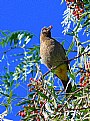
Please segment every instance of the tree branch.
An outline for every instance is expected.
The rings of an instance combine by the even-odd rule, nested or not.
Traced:
[[[69,111],[74,110],[72,111],[77,110],[75,111],[79,110],[82,110],[89,109],[90,107],[90,106],[86,108],[82,107],[83,108],[73,108],[75,109],[67,108],[65,111],[71,110]]]
[[[62,62],[65,61],[63,62],[68,62],[66,61],[70,62],[80,57],[85,54],[88,54],[89,50],[88,51],[81,54],[75,57],[68,60],[66,60],[60,61]],[[48,71],[44,74],[43,74],[42,78],[43,76],[43,78],[52,71],[57,68],[61,65],[64,63],[60,64],[57,66],[53,67]]]

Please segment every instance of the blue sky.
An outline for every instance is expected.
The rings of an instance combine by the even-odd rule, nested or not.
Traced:
[[[23,30],[28,30],[32,32],[38,36],[39,36],[40,30],[43,26],[53,25],[54,29],[53,28],[54,34],[54,36],[58,36],[62,35],[61,34],[62,29],[60,23],[62,19],[62,14],[65,8],[65,6],[64,5],[60,6],[60,1],[58,0],[54,1],[48,0],[43,1],[39,0],[11,0],[5,0],[4,2],[1,0],[0,3],[0,29],[4,30],[7,29],[12,31]],[[57,34],[58,32],[58,35]],[[38,44],[38,41],[37,42]]]
[[[52,32],[52,36],[59,39],[57,40],[59,41],[65,39],[67,40],[65,46],[66,50],[68,48],[70,43],[69,38],[70,40],[69,36],[68,38],[62,34],[63,28],[61,24],[61,22],[63,19],[63,13],[66,8],[65,4],[60,5],[61,0],[4,0],[0,0],[0,30],[9,30],[13,32],[13,31],[22,30],[26,30],[35,34],[36,36],[31,42],[31,47],[34,44],[39,45],[39,39],[40,31],[43,26],[47,26],[52,25],[53,27]],[[14,121],[19,121],[19,117],[15,116],[17,112],[17,109],[14,107],[12,114],[9,115],[8,118],[13,120]],[[1,111],[1,106],[0,108],[0,113]]]

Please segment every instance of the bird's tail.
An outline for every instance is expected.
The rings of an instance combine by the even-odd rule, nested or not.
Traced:
[[[61,65],[55,69],[55,74],[59,79],[60,77],[61,82],[62,81],[64,88],[65,90],[66,88],[66,93],[69,93],[70,92],[72,87],[71,83],[69,83],[69,79],[67,73],[68,71],[67,64],[63,64]]]

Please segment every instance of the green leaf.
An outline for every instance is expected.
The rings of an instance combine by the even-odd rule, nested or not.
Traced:
[[[29,105],[30,101],[30,100],[26,100],[22,101],[15,105],[20,106],[28,103]]]
[[[7,99],[8,104],[11,104],[11,100],[13,95],[13,93],[11,89],[9,96],[8,101]]]
[[[53,90],[54,88],[54,86],[48,86],[48,88]]]
[[[0,94],[5,95],[3,96],[9,97],[9,95],[4,93],[5,92],[0,92]]]
[[[9,95],[10,99],[13,95],[13,91],[11,90]]]
[[[77,87],[78,86],[74,85],[71,90],[72,90],[73,93],[76,89],[77,91]]]
[[[0,44],[3,48],[7,43],[6,39],[3,38],[1,42],[0,40]]]
[[[15,86],[16,88],[20,86],[20,84],[18,82]]]
[[[60,43],[64,46],[66,40],[64,40]]]
[[[0,43],[0,44],[2,47],[6,46],[9,42],[10,46],[14,46],[14,47],[17,47],[17,45],[21,44],[21,42],[25,44],[27,43],[27,41],[29,41],[29,39],[31,39],[33,37],[33,34],[30,34],[29,32],[26,32],[26,31],[17,31],[17,32],[13,32],[11,33],[10,32],[6,34],[5,32],[1,31],[1,32],[4,35],[4,37]],[[25,38],[24,41],[21,41],[24,38]],[[21,37],[21,35],[24,35]],[[28,38],[30,38],[28,39]]]
[[[6,79],[7,80],[3,80],[4,84],[8,86],[9,88],[10,86],[10,82]]]
[[[89,4],[89,1],[87,0],[83,0],[84,4]]]
[[[70,76],[74,81],[76,76],[75,73],[68,72]]]
[[[60,121],[59,117],[56,117],[52,120],[55,121]]]
[[[45,99],[49,99],[48,98],[46,95],[39,91],[37,91],[38,94]]]
[[[82,54],[84,52],[85,48],[83,47],[81,47],[80,50],[80,54]]]
[[[35,107],[31,107],[29,108],[31,111],[35,111],[37,109]]]
[[[74,41],[72,41],[72,43],[70,45],[66,54],[68,57],[69,52],[70,53],[74,46]]]
[[[5,75],[7,79],[10,79],[10,75],[11,74],[7,73]]]
[[[76,35],[73,33],[75,32],[68,32],[65,34],[72,36]]]
[[[14,81],[13,79],[10,83],[10,87],[12,87],[14,83]]]
[[[28,97],[33,98],[33,96],[35,93],[34,91],[32,94],[31,92],[28,96]]]
[[[7,35],[4,31],[0,30],[0,32],[3,36],[7,36]]]

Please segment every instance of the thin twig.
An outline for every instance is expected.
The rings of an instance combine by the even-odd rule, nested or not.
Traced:
[[[89,52],[89,51],[85,52],[84,53],[77,56],[68,60],[64,60],[60,62],[68,62],[66,61],[70,62],[71,62],[71,61],[76,59]],[[64,63],[60,64],[57,66],[53,67],[48,71],[44,74],[43,73],[43,78],[53,70],[57,68],[61,65]]]
[[[71,94],[71,95],[68,99],[66,103],[62,106],[61,111],[63,108],[67,103],[68,102],[69,102],[75,93],[79,92],[85,88],[89,86],[89,84],[84,87],[81,87],[81,88],[77,90],[72,93]]]
[[[86,108],[73,108],[75,109],[67,108],[65,111],[71,110],[69,111],[74,110],[72,111],[77,110],[82,110],[89,109],[90,107],[90,106]]]
[[[85,54],[88,54],[89,50],[88,51],[78,55],[79,56],[77,56],[73,58],[68,60],[69,62],[78,58]]]
[[[68,99],[66,103],[62,105],[61,109],[58,111],[62,114],[61,115],[63,114],[61,113],[63,109],[67,103],[68,102],[70,101],[74,94],[80,91],[89,86],[89,83],[87,86],[83,87],[82,87],[79,89],[72,93],[71,94],[71,95]],[[57,114],[57,116],[56,114],[54,118],[58,116],[59,115],[61,114]],[[79,111],[79,108],[77,108],[74,110],[78,109]],[[82,107],[81,110],[83,109]],[[74,109],[69,109],[72,110]],[[86,107],[85,109],[87,109]],[[90,109],[90,106],[89,107]],[[66,110],[67,110],[67,109],[66,108]]]

